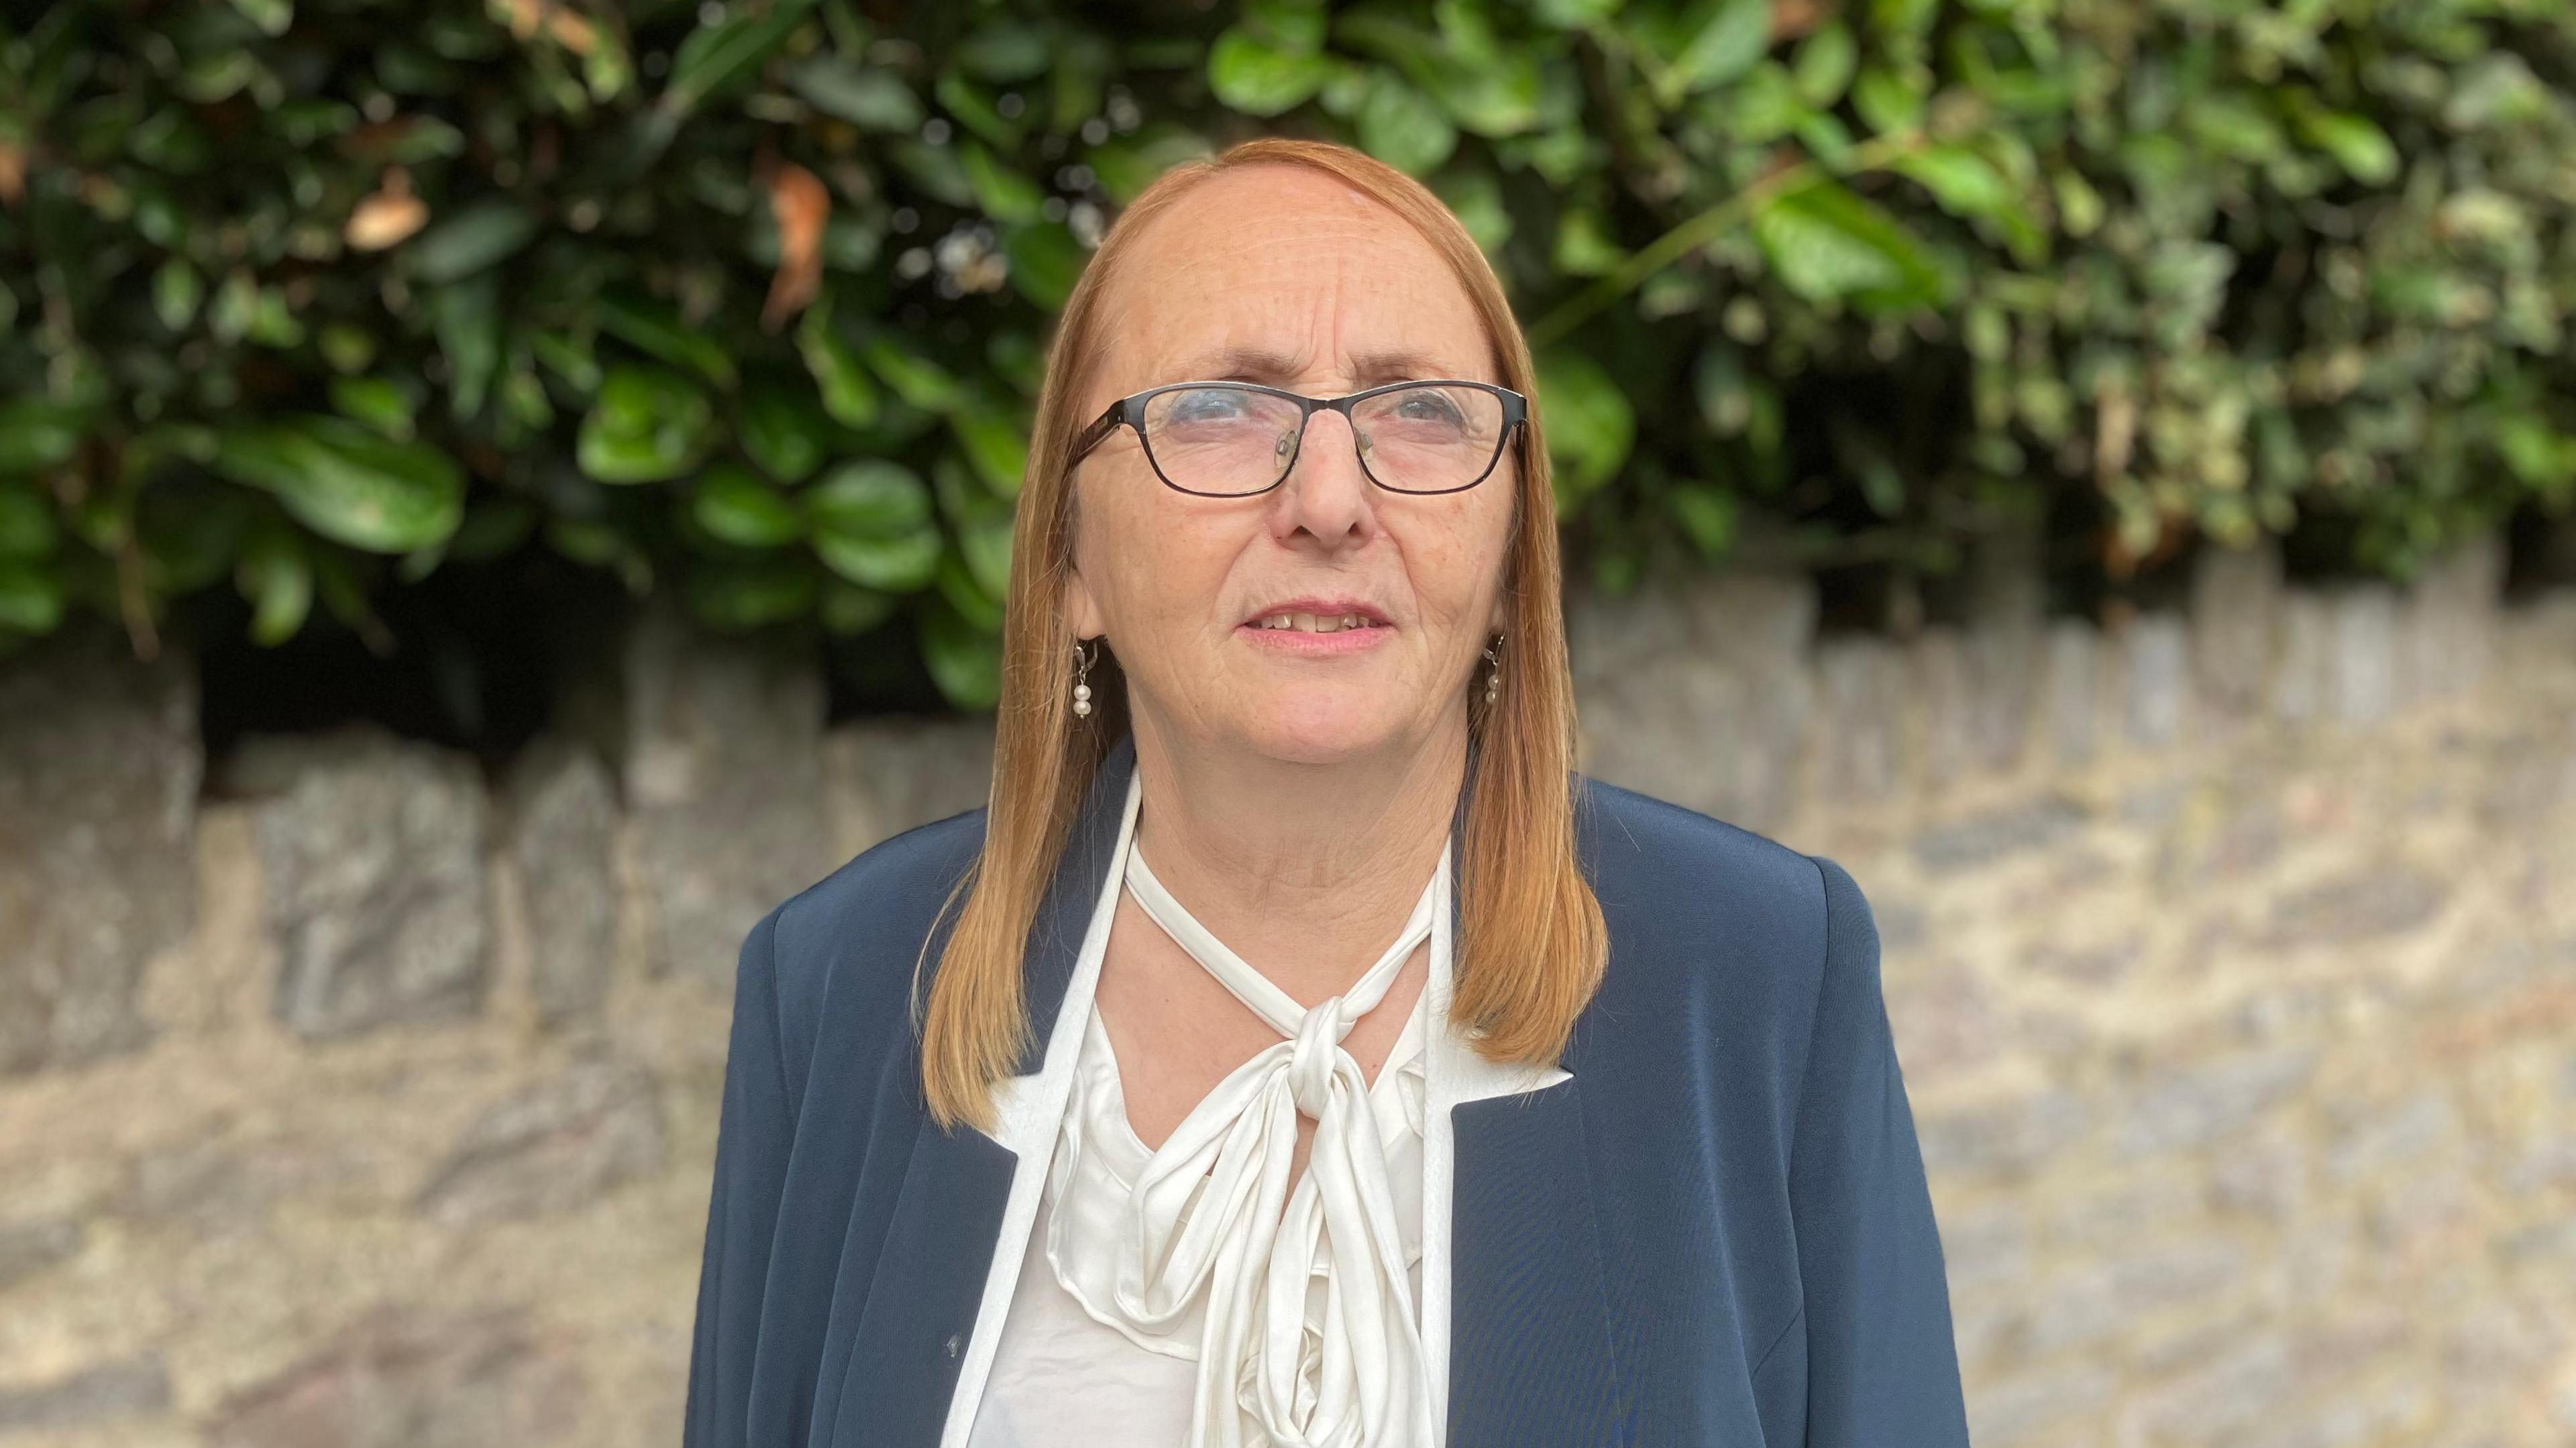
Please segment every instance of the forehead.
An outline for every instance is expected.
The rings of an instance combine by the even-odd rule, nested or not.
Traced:
[[[1235,376],[1277,384],[1331,374],[1359,386],[1423,375],[1496,381],[1486,330],[1465,287],[1431,243],[1397,214],[1337,178],[1299,166],[1265,165],[1220,174],[1200,184],[1138,234],[1104,302],[1111,322],[1105,334],[1097,391],[1111,397],[1168,381]]]

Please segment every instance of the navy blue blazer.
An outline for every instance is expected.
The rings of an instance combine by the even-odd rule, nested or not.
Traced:
[[[1908,1100],[1884,1009],[1873,913],[1842,867],[1694,811],[1576,774],[1579,858],[1605,910],[1612,946],[1605,978],[1561,1058],[1571,1080],[1455,1108],[1452,1337],[1448,1442],[1454,1448],[1613,1444],[1767,1448],[1964,1448],[1968,1441],[1943,1258]],[[972,1127],[945,1134],[927,1118],[910,1010],[916,954],[943,897],[980,848],[986,811],[981,807],[886,839],[771,911],[748,934],[740,958],[686,1402],[684,1448],[932,1448],[938,1439],[991,1266],[1016,1157]],[[1135,750],[1127,737],[1103,760],[1033,929],[1026,978],[1037,1043],[1021,1070],[1036,1071],[1114,845]]]

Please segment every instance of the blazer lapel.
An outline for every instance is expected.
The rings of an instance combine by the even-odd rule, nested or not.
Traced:
[[[1462,1037],[1443,1028],[1434,1032],[1428,1083],[1431,1121],[1449,1123],[1446,1144],[1426,1140],[1426,1205],[1438,1210],[1437,1159],[1447,1158],[1448,1258],[1445,1295],[1426,1277],[1426,1321],[1441,1324],[1447,1334],[1446,1448],[1535,1448],[1633,1441],[1623,1430],[1608,1303],[1577,1076],[1562,1068],[1493,1063]],[[1451,982],[1437,980],[1433,1020],[1445,1023]],[[1457,853],[1467,810],[1463,794],[1453,825],[1452,850]],[[1454,942],[1460,906],[1453,888],[1448,923]]]
[[[999,1142],[969,1127],[944,1133],[924,1110],[853,1341],[829,1441],[835,1447],[936,1444],[941,1436],[990,1273],[1019,1157]],[[1100,763],[1032,927],[1024,981],[1034,1041],[1019,1066],[1023,1074],[1038,1072],[1117,839],[1134,759],[1133,737],[1122,736]]]

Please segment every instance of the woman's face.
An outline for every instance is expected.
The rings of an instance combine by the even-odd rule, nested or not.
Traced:
[[[1283,760],[1322,763],[1433,735],[1457,709],[1482,649],[1503,624],[1502,582],[1518,477],[1510,449],[1482,482],[1461,492],[1409,496],[1376,486],[1361,468],[1349,420],[1322,410],[1310,419],[1291,472],[1270,492],[1240,497],[1192,496],[1163,484],[1131,428],[1118,428],[1076,469],[1074,572],[1068,601],[1078,638],[1105,634],[1124,668],[1137,727],[1202,748],[1246,747]],[[1467,293],[1428,242],[1390,211],[1325,174],[1285,165],[1245,168],[1212,178],[1149,226],[1103,300],[1109,331],[1081,416],[1094,417],[1118,398],[1167,382],[1234,379],[1329,398],[1404,379],[1450,378],[1499,383],[1488,340]],[[1351,636],[1267,632],[1258,621],[1285,603],[1307,597],[1358,600],[1388,624]]]

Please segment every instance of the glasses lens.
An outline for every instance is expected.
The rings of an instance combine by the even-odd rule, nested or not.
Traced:
[[[1505,405],[1496,393],[1470,387],[1424,384],[1381,393],[1354,406],[1354,424],[1362,459],[1372,478],[1382,486],[1399,491],[1434,492],[1464,488],[1489,472],[1500,451]]]
[[[1244,388],[1210,385],[1161,392],[1148,399],[1144,408],[1146,441],[1154,463],[1172,484],[1208,494],[1249,494],[1269,489],[1286,473],[1297,449],[1302,410],[1285,398]]]

